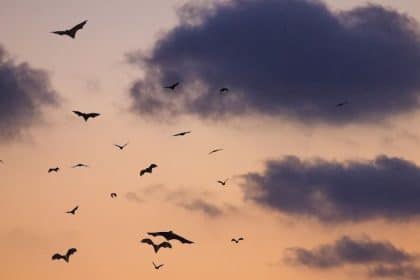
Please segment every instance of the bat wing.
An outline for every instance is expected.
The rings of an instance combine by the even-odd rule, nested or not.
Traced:
[[[86,115],[89,117],[94,118],[95,118],[101,115],[98,113],[90,113]]]
[[[68,257],[72,255],[77,252],[77,249],[75,248],[71,248],[69,249],[68,250],[66,255],[68,256]]]
[[[80,117],[84,117],[86,114],[79,111],[72,111],[73,113]]]
[[[144,169],[140,171],[140,176],[142,176],[147,172],[149,172],[145,169]]]
[[[152,240],[148,238],[145,238],[143,239],[139,242],[154,246],[155,245]]]
[[[60,254],[57,253],[52,256],[52,260],[56,260],[65,259],[63,258],[65,257]]]
[[[67,35],[67,31],[54,31],[50,33],[56,34],[62,36],[63,35]]]
[[[152,169],[158,167],[156,164],[152,163],[149,167],[149,169]]]
[[[83,29],[83,28],[87,22],[87,20],[84,21],[74,26],[74,27],[70,30],[75,32],[81,29]]]
[[[167,235],[169,240],[174,239],[180,241],[182,243],[190,244],[195,243],[183,237],[172,232],[170,232],[165,235]]]
[[[161,248],[172,248],[172,245],[168,242],[165,241],[163,242],[158,245],[160,249]]]

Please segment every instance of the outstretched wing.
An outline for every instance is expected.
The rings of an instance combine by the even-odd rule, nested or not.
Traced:
[[[157,246],[160,248],[172,248],[172,245],[168,242],[165,241],[161,243]]]
[[[82,112],[78,111],[72,111],[73,113],[80,117],[84,117],[86,114]]]
[[[62,36],[63,35],[67,35],[67,31],[54,31],[50,33],[56,34]]]
[[[65,257],[60,254],[57,253],[52,256],[52,260],[56,260],[65,259],[63,258]]]
[[[139,242],[154,246],[155,245],[152,240],[148,238],[145,238],[143,239]]]
[[[169,236],[168,240],[174,239],[180,241],[182,243],[190,244],[194,243],[194,242],[187,239],[179,235],[172,232],[169,232],[167,235]]]
[[[142,176],[146,173],[149,172],[148,169],[144,169],[140,171],[140,176]]]
[[[90,113],[86,115],[88,116],[87,117],[95,118],[101,115],[98,113]]]
[[[70,31],[75,32],[76,32],[81,29],[83,29],[84,26],[87,22],[87,20],[84,21],[76,25],[70,29]]]
[[[70,248],[69,250],[68,248],[67,255],[66,253],[67,257],[69,257],[78,251],[77,250],[76,248]]]

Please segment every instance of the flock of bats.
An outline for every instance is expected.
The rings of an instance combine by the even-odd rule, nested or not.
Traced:
[[[171,249],[172,245],[170,241],[175,240],[183,244],[191,244],[195,243],[171,231],[163,232],[148,232],[147,234],[152,237],[163,237],[166,241],[159,243],[155,243],[151,238],[143,238],[140,242],[151,246],[156,254],[160,249],[165,248]],[[51,32],[61,36],[65,35],[75,39],[78,31],[84,28],[88,20],[82,22],[69,29],[57,31]],[[77,248],[69,248],[65,254],[56,253],[52,256],[52,260],[63,260],[68,263],[71,256],[77,252]],[[75,115],[82,118],[86,122],[90,119],[96,118],[100,116],[100,113],[92,112],[87,113],[75,110],[76,111],[72,111]],[[140,171],[139,175],[142,176],[148,173],[151,174],[154,168],[158,168],[158,164],[153,163]],[[163,87],[163,88],[174,91],[180,84],[180,82],[175,82],[175,83]],[[171,135],[176,137],[180,136],[184,136],[191,133],[191,131],[184,131]],[[67,214],[76,215],[76,211],[80,208],[77,206],[66,212]],[[219,90],[220,95],[227,94],[230,88],[224,87]],[[121,150],[125,149],[128,144],[128,142],[122,145],[114,144],[115,147]],[[48,169],[48,173],[57,172],[61,169],[58,167],[53,167]],[[88,165],[81,163],[71,166],[74,168],[88,167]],[[210,151],[208,154],[210,155],[217,152],[223,151],[223,149],[218,148]],[[153,262],[153,266],[157,271],[165,264],[156,264]],[[216,181],[224,187],[227,183],[228,179]],[[245,239],[241,237],[237,239],[232,238],[231,242],[239,243],[239,242]],[[110,193],[111,198],[117,198],[117,193]],[[1,160],[0,163],[4,163]]]

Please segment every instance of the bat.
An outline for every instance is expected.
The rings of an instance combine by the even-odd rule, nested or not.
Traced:
[[[60,255],[62,254],[57,253],[52,256],[52,260],[58,260],[62,259],[66,262],[68,263],[69,261],[70,256],[77,252],[77,249],[75,248],[70,248],[65,255]]]
[[[75,207],[71,210],[66,212],[68,214],[70,214],[75,215],[77,210],[78,210],[79,207],[77,206]]]
[[[48,173],[54,172],[58,172],[60,168],[58,167],[54,167],[56,168],[50,168],[48,169]]]
[[[175,90],[175,88],[181,83],[177,82],[171,85],[163,87],[166,89]]]
[[[223,151],[223,149],[215,149],[211,151],[210,150],[209,155],[220,151]]]
[[[335,106],[338,107],[342,107],[348,104],[348,102],[346,101],[339,103]]]
[[[74,168],[85,167],[86,168],[89,166],[87,165],[82,163],[78,163],[80,164],[77,164],[71,167]]]
[[[224,87],[220,89],[219,92],[221,94],[225,94],[229,92],[229,88]]]
[[[117,194],[116,193],[112,193],[110,194],[111,198],[116,198],[117,196]]]
[[[168,231],[166,232],[148,232],[148,234],[154,237],[158,236],[162,236],[164,238],[169,241],[172,240],[176,240],[184,244],[191,244],[195,242],[188,240],[185,238],[181,236],[176,234],[172,231]]]
[[[101,115],[98,113],[85,113],[78,111],[71,111],[78,116],[83,118],[85,121],[86,122],[87,122],[89,118],[95,118]]]
[[[165,265],[163,264],[157,265],[153,262],[152,262],[155,269],[158,270],[162,267]]]
[[[225,186],[228,180],[228,178],[223,181],[219,180],[218,179],[217,183],[222,184],[220,185]]]
[[[87,20],[86,20],[82,22],[69,29],[60,31],[54,31],[50,33],[56,34],[62,36],[62,35],[66,35],[72,38],[73,39],[75,39],[76,35],[76,34],[79,30],[83,29],[84,26],[87,22]]]
[[[123,145],[114,144],[114,146],[120,149],[121,150],[123,150],[128,144],[128,142]]]
[[[159,167],[155,164],[153,163],[149,165],[150,166],[146,168],[141,170],[140,172],[140,176],[142,176],[146,173],[152,173],[153,169],[154,168]]]
[[[152,240],[148,238],[145,238],[140,241],[142,243],[144,243],[150,245],[153,247],[155,253],[159,253],[157,252],[162,248],[172,248],[172,246],[169,242],[165,241],[159,244],[155,244]]]
[[[190,131],[185,131],[183,132],[177,133],[172,136],[184,136],[192,132]]]
[[[245,239],[242,237],[241,237],[237,239],[233,238],[232,237],[231,242],[235,242],[237,244],[241,241]]]

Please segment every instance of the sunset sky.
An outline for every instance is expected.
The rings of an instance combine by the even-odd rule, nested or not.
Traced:
[[[317,280],[420,279],[420,122],[420,2],[413,0],[184,0],[112,0],[104,1],[0,0],[0,161],[0,264],[0,280],[138,279],[264,279]],[[158,254],[140,241],[148,232],[172,230],[196,242],[188,246],[172,241],[173,249],[162,249]],[[74,40],[50,32],[71,27],[84,20],[89,20]],[[50,260],[53,253],[63,253],[72,247],[78,248],[69,263]],[[73,114],[73,110],[102,113],[87,122]],[[152,163],[159,165],[152,173],[139,177],[139,171]],[[162,88],[177,81],[181,84],[173,91]],[[77,205],[79,209],[75,216],[64,213]],[[235,245],[230,239],[243,236],[244,242]],[[166,264],[161,270],[154,270],[152,262]],[[89,168],[70,168],[77,163],[89,164]],[[218,93],[222,86],[231,89],[225,96]],[[180,131],[193,131],[182,137],[171,136]],[[47,173],[48,168],[59,166],[59,173]],[[128,143],[122,152],[112,145]],[[224,188],[216,182],[227,178],[228,182]],[[217,147],[224,151],[209,155]]]

